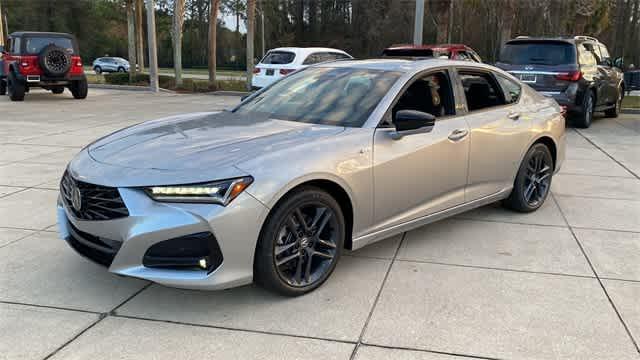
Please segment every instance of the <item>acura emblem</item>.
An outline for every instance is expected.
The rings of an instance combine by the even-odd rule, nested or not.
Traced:
[[[80,212],[82,208],[82,195],[79,188],[76,186],[74,184],[71,193],[71,200],[73,208],[77,211]]]

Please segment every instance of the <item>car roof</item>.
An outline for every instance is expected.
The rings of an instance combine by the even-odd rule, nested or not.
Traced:
[[[274,51],[288,51],[293,52],[300,55],[313,53],[316,52],[336,52],[345,54],[349,54],[344,51],[339,49],[322,47],[280,47],[278,48],[270,49],[269,52]]]
[[[575,44],[584,42],[588,42],[601,43],[597,38],[586,36],[569,36],[547,37],[541,37],[521,36],[517,37],[506,42],[508,43],[525,42],[561,42],[569,44]]]
[[[394,58],[383,58],[379,59],[355,60],[345,60],[322,63],[315,66],[321,67],[360,68],[364,69],[388,71],[393,71],[405,73],[413,73],[433,68],[437,68],[449,66],[457,66],[469,68],[475,68],[496,71],[494,72],[505,73],[502,70],[485,64],[473,62],[431,58],[421,58],[413,60]]]
[[[14,32],[9,35],[11,37],[20,37],[29,36],[38,37],[36,36],[42,37],[46,36],[51,37],[57,37],[74,38],[74,36],[70,34],[66,33],[50,32],[46,32],[24,31],[17,31],[19,32]]]
[[[420,45],[408,44],[395,44],[385,49],[386,50],[410,50],[414,49],[423,50],[433,50],[437,49],[446,50],[473,50],[469,46],[462,44],[424,44]]]

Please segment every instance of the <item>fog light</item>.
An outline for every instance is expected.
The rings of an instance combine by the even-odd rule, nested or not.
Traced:
[[[203,259],[200,259],[198,263],[201,268],[203,269],[207,269],[207,260],[205,258],[201,258]]]

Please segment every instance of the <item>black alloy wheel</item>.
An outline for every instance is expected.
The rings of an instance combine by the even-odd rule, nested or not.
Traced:
[[[549,194],[554,168],[553,158],[547,146],[541,143],[537,143],[532,146],[526,154],[520,167],[514,183],[514,187],[509,197],[504,202],[504,206],[520,212],[531,212],[536,210],[541,207]]]
[[[333,271],[340,256],[345,236],[345,224],[340,207],[330,195],[319,189],[309,187],[301,189],[286,197],[274,210],[265,224],[256,252],[254,271],[254,277],[259,284],[270,290],[289,296],[298,296],[313,290],[321,285]]]

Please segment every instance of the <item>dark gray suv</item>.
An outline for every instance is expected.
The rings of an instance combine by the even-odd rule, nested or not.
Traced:
[[[604,111],[607,117],[617,117],[624,94],[625,85],[623,80],[622,65],[622,58],[612,59],[605,45],[593,37],[581,36],[557,38],[535,38],[523,36],[509,41],[502,47],[499,61],[495,65],[511,73],[544,95],[554,98],[560,105],[565,107],[575,126],[586,128],[590,126],[594,111]]]

